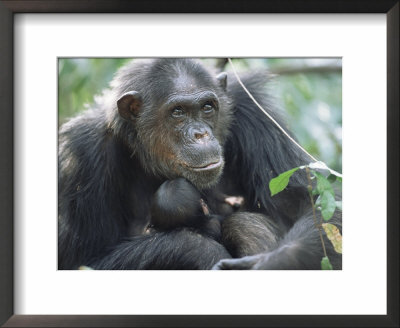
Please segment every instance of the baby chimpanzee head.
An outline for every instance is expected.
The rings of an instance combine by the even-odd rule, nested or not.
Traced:
[[[183,178],[178,178],[176,179],[167,181],[162,184],[157,191],[154,196],[151,207],[151,224],[158,230],[168,230],[183,226],[199,226],[208,213],[207,205],[202,200],[200,192],[187,180]]]

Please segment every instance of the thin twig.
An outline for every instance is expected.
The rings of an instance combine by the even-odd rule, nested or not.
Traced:
[[[283,132],[289,139],[306,154],[314,161],[318,161],[310,154],[299,144],[287,133],[271,115],[259,104],[245,86],[238,75],[232,62],[230,58],[228,58],[228,60],[233,70],[233,72],[239,83],[248,95],[252,100],[265,115]]]
[[[318,223],[316,215],[316,211],[314,201],[312,194],[312,185],[311,180],[310,171],[308,167],[305,167],[306,170],[308,182],[308,191],[310,196],[310,200],[312,205],[313,215],[314,222],[316,229],[318,229],[319,234],[321,241],[322,246],[325,258],[327,255],[325,245],[323,238],[321,224]]]

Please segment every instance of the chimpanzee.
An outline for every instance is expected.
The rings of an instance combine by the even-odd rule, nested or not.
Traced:
[[[221,223],[224,218],[220,215],[212,215],[202,195],[190,182],[183,178],[177,178],[177,179],[165,181],[158,189],[153,198],[150,211],[150,230],[163,231],[168,231],[182,227],[191,228],[204,235],[219,241],[221,237]]]
[[[281,172],[311,162],[257,107],[233,76],[222,73],[216,75],[196,60],[179,58],[162,58],[145,60],[135,60],[118,71],[110,86],[89,110],[63,125],[59,134],[59,229],[58,252],[59,269],[75,269],[83,265],[98,269],[319,269],[323,251],[310,209],[306,177],[299,171],[294,173],[286,190],[271,198],[268,188],[269,181]],[[224,215],[221,242],[190,229],[179,228],[147,234],[152,199],[164,181],[185,178],[200,191],[208,193],[207,204],[216,215]],[[285,128],[265,88],[269,76],[262,72],[243,75],[242,80],[255,99]],[[231,214],[223,214],[217,198],[219,194],[243,196],[241,209]],[[324,235],[328,255],[334,268],[341,269],[341,255],[336,253]],[[331,221],[341,229],[341,214],[337,212]]]

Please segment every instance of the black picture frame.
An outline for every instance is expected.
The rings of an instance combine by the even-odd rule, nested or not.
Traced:
[[[142,0],[138,1],[110,0],[84,1],[65,0],[56,1],[48,0],[28,1],[11,0],[0,2],[0,154],[0,323],[6,327],[151,327],[161,326],[184,327],[218,327],[222,326],[247,327],[399,327],[399,153],[399,0],[281,0],[263,1],[259,0],[189,1]],[[221,315],[205,316],[184,316],[172,315],[166,316],[118,315],[14,315],[13,299],[13,213],[13,174],[13,150],[13,26],[14,14],[19,13],[122,13],[130,13],[385,13],[387,18],[387,243],[387,315],[370,315],[366,316],[352,315],[306,315],[280,316],[276,315],[260,316],[225,316]]]

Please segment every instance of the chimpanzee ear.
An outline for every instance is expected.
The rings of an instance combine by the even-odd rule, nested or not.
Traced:
[[[219,83],[219,84],[224,91],[226,91],[227,83],[227,73],[225,72],[221,72],[223,73],[219,73],[216,78],[217,78],[217,79]]]
[[[121,96],[121,97],[117,102],[118,109],[119,113],[124,119],[132,121],[137,117],[142,106],[142,99],[140,95],[137,91],[130,91]]]

